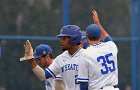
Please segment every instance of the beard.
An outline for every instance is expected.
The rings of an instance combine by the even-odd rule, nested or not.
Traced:
[[[62,51],[66,51],[67,49],[66,48],[62,48]]]

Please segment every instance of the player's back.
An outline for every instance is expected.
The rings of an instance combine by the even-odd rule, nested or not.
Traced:
[[[117,85],[118,83],[118,76],[117,59],[117,51],[118,53],[116,45],[111,41],[107,41],[109,42],[103,42],[96,45],[89,45],[91,46],[86,49],[88,50],[85,50],[83,55],[85,55],[84,57],[88,60],[91,65],[89,65],[89,90],[97,90],[103,87],[104,86],[108,86],[112,85],[110,86]]]

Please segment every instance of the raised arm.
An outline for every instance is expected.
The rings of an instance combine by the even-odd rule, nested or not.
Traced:
[[[98,15],[95,9],[94,11],[93,9],[92,14],[93,14],[92,17],[95,24],[97,24],[100,28],[102,32],[102,36],[101,37],[103,40],[110,35],[105,31],[105,30],[100,23]]]
[[[36,76],[37,76],[39,80],[44,81],[45,79],[45,71],[39,66],[37,64],[34,59],[33,53],[33,49],[31,44],[28,39],[25,43],[24,48],[25,52],[24,50],[25,54],[24,52],[24,57],[20,58],[20,62],[21,61],[27,60],[28,61],[30,66],[31,66],[32,70]]]

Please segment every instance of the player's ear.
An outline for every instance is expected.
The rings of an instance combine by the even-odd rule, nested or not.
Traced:
[[[48,54],[44,57],[50,57],[50,55]]]
[[[52,58],[50,54],[48,54],[44,57],[50,60]]]

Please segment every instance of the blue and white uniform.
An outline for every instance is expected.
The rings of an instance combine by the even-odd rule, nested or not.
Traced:
[[[46,90],[55,90],[55,86],[54,88],[55,84],[55,80],[62,80],[60,75],[59,73],[55,79],[53,77],[45,80],[45,86]]]
[[[56,77],[57,74],[60,73],[61,77],[64,82],[66,90],[80,90],[79,85],[78,81],[77,83],[77,78],[79,66],[79,62],[78,62],[80,55],[80,53],[84,50],[81,48],[79,49],[72,55],[69,54],[68,51],[63,52],[63,53],[56,57],[56,59],[54,59],[52,64],[47,68],[46,67],[45,74],[47,79],[49,75],[50,76],[49,74],[51,74],[51,76]]]
[[[54,79],[52,78],[48,78],[50,79],[46,79],[45,82],[45,86],[46,90],[55,90],[54,85]]]
[[[109,38],[107,37],[105,41],[107,42],[101,42],[97,44],[90,45],[84,52],[82,52],[79,62],[79,68],[78,77],[78,81],[83,82],[88,82],[88,90],[103,90],[101,89],[105,86],[113,86],[118,84],[118,73],[117,60],[117,56],[118,50],[115,44],[111,39],[109,36]],[[108,90],[110,90],[109,88]],[[113,88],[112,90],[114,90]]]

